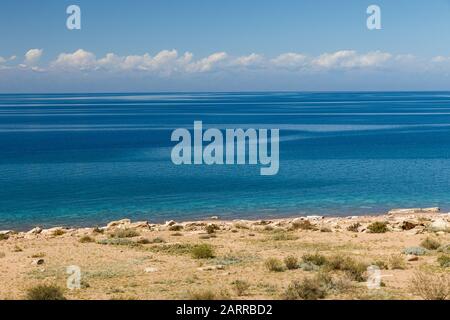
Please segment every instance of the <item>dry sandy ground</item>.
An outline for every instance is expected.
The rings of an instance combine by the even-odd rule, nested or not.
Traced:
[[[218,297],[233,299],[282,299],[287,288],[292,281],[314,276],[319,271],[307,271],[300,269],[273,272],[266,268],[265,261],[269,258],[297,257],[301,263],[303,254],[318,253],[328,257],[339,255],[369,264],[384,262],[388,269],[381,270],[383,286],[379,289],[369,290],[365,282],[350,281],[345,272],[331,270],[329,274],[347,284],[342,288],[328,293],[326,299],[414,299],[422,297],[411,287],[411,279],[419,269],[433,275],[444,275],[448,282],[450,275],[450,269],[439,265],[437,258],[445,253],[433,250],[413,261],[406,261],[412,257],[402,253],[406,247],[418,247],[425,238],[435,239],[444,247],[450,243],[450,234],[447,230],[436,232],[429,229],[434,220],[448,225],[450,216],[437,213],[419,213],[415,211],[376,217],[321,218],[317,217],[263,221],[225,221],[215,220],[191,223],[156,225],[144,223],[130,223],[126,220],[112,224],[96,232],[92,229],[59,229],[43,230],[37,229],[27,233],[10,233],[0,241],[0,299],[24,299],[28,289],[39,284],[52,284],[63,288],[65,297],[69,299],[188,299],[207,292]],[[68,276],[66,268],[73,265],[81,269],[81,289],[69,290],[66,286]],[[211,244],[215,258],[201,259],[193,257],[190,251],[191,247],[201,243]],[[372,221],[387,221],[389,231],[382,233],[370,233],[366,228]],[[137,230],[138,236],[112,239],[110,235],[118,230]],[[392,269],[393,256],[406,262],[403,270]],[[241,294],[237,292],[234,283],[238,279],[249,285]],[[213,224],[220,228],[211,235],[206,234],[206,226]],[[156,238],[162,239],[165,243],[136,243],[145,239],[152,241]],[[355,223],[362,224],[356,232],[348,231],[347,227]],[[314,230],[305,230],[304,221],[310,221]],[[96,242],[79,242],[83,236],[88,236]],[[413,222],[410,226],[403,230],[406,221]],[[122,244],[112,244],[119,240]]]

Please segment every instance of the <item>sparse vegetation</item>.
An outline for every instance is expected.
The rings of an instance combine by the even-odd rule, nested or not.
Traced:
[[[90,243],[95,242],[95,239],[91,237],[86,235],[86,236],[81,237],[79,240],[80,243]]]
[[[315,254],[306,254],[302,256],[302,261],[305,263],[311,263],[317,266],[322,266],[326,264],[327,262],[327,258],[324,256],[318,253],[313,253]]]
[[[301,221],[297,221],[292,223],[292,229],[295,230],[299,230],[297,229],[304,230],[317,230],[317,227],[308,220],[303,220]]]
[[[283,231],[276,231],[272,237],[271,239],[275,241],[290,241],[297,240],[298,238],[298,237],[290,233]]]
[[[183,230],[184,227],[182,225],[178,225],[176,224],[171,226],[167,229],[170,231],[179,231]]]
[[[326,284],[320,277],[316,276],[317,277],[309,277],[305,278],[301,281],[293,280],[286,290],[284,294],[284,299],[289,300],[316,300],[325,298],[327,294]]]
[[[233,289],[237,296],[243,296],[247,295],[247,292],[250,287],[250,285],[247,281],[243,280],[236,280],[232,282],[232,285]]]
[[[437,274],[421,272],[416,272],[413,277],[411,281],[410,290],[412,294],[417,295],[421,297],[426,300],[446,300],[450,295],[450,276],[443,274]]]
[[[108,235],[112,238],[131,238],[135,237],[140,236],[140,233],[133,229],[118,229]]]
[[[428,237],[422,241],[421,244],[422,247],[429,250],[437,250],[441,245],[441,243],[433,238]]]
[[[351,224],[351,225],[347,227],[347,230],[351,232],[358,232],[360,227],[361,227],[361,224],[359,223],[355,223]]]
[[[284,260],[285,265],[288,270],[293,270],[298,268],[298,259],[294,256],[287,256]]]
[[[154,238],[152,241],[151,239],[151,243],[157,244],[158,243],[163,243],[167,242],[163,239],[159,237]]]
[[[329,233],[333,232],[332,231],[330,228],[326,227],[322,227],[320,230],[320,232]]]
[[[0,234],[0,241],[9,239],[9,235],[5,234]]]
[[[57,229],[53,231],[52,234],[54,236],[61,236],[65,234],[66,232],[62,229]]]
[[[54,285],[38,285],[27,290],[27,300],[66,300],[66,298],[64,297],[62,289]]]
[[[41,258],[45,257],[45,253],[41,252],[31,255],[31,258]]]
[[[213,247],[209,244],[198,244],[200,245],[195,245],[191,250],[191,254],[193,258],[198,259],[207,259],[214,258],[214,256],[215,256]]]
[[[424,248],[420,247],[409,247],[404,250],[404,254],[409,255],[423,256],[424,255],[428,253],[428,250]]]
[[[97,242],[98,244],[107,245],[116,245],[131,246],[135,246],[139,245],[131,240],[124,238],[112,238],[110,239],[104,239],[100,240]]]
[[[17,245],[15,245],[13,251],[14,252],[21,252],[24,250],[22,248]]]
[[[188,299],[191,300],[198,300],[202,301],[213,300],[222,300],[227,299],[229,298],[229,294],[227,291],[223,290],[218,293],[208,289],[209,290],[205,290],[193,291],[188,293]]]
[[[283,263],[280,259],[274,258],[268,258],[265,262],[264,264],[267,269],[272,272],[280,272],[284,271],[284,267]]]
[[[220,227],[218,225],[214,224],[210,224],[206,226],[205,229],[208,234],[212,234],[216,232],[216,230],[220,230]]]
[[[142,238],[138,240],[137,239],[136,243],[144,245],[146,244],[150,244],[153,242],[146,238]]]
[[[367,229],[368,229],[370,233],[386,233],[388,230],[388,224],[387,222],[383,222],[377,221],[368,225]]]
[[[450,256],[448,255],[440,255],[437,260],[440,266],[446,268],[450,267]]]
[[[365,281],[365,273],[367,269],[367,265],[361,262],[355,260],[350,257],[346,256],[338,255],[332,256],[334,257],[329,258],[326,264],[326,269],[331,270],[338,270],[342,271],[352,280],[359,282]]]
[[[389,267],[387,263],[385,261],[381,260],[377,260],[372,263],[372,264],[376,266],[380,269],[382,270],[386,270],[390,268]]]
[[[99,227],[95,227],[92,232],[95,234],[102,234],[104,233],[104,229],[100,229]]]
[[[406,269],[406,265],[405,260],[403,256],[399,254],[395,254],[397,255],[392,255],[389,260],[389,265],[390,269],[395,270],[402,270]]]

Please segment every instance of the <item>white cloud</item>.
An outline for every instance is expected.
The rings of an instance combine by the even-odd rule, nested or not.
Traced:
[[[104,70],[109,71],[133,71],[154,72],[167,75],[176,72],[204,72],[211,71],[219,63],[227,58],[227,54],[223,52],[215,53],[198,61],[193,61],[193,53],[187,52],[180,56],[176,50],[163,50],[153,56],[147,53],[140,55],[119,56],[113,53],[107,53],[104,58],[97,59],[93,53],[80,49],[72,53],[66,53],[60,54],[56,60],[51,64],[54,69],[74,69],[84,71]]]
[[[435,63],[443,63],[450,62],[450,57],[442,56],[437,56],[433,58],[432,57],[432,62]]]
[[[82,49],[79,49],[73,53],[61,53],[56,60],[51,65],[56,68],[68,69],[72,69],[87,70],[96,68],[97,62],[95,55],[93,53],[86,51]]]
[[[6,59],[0,56],[0,63],[5,63],[6,61]]]
[[[284,53],[271,60],[271,61],[274,65],[278,67],[289,68],[296,68],[301,67],[306,65],[307,61],[307,56],[302,54],[289,52],[291,53]]]
[[[390,59],[391,59],[392,55],[391,54],[378,51],[371,52],[364,54],[359,54],[355,51],[351,50],[343,50],[332,53],[326,53],[321,55],[313,60],[312,64],[320,68],[330,69],[337,68],[355,68],[374,67],[379,66]]]
[[[235,59],[234,60],[232,63],[232,65],[242,66],[246,67],[253,66],[261,65],[265,59],[261,55],[254,53],[251,54],[246,56],[242,56]]]
[[[24,63],[27,65],[33,65],[38,62],[41,57],[43,53],[43,49],[30,49],[25,55],[25,59]],[[14,58],[15,60],[15,56],[13,56]]]
[[[227,53],[223,52],[217,52],[219,53],[214,53],[207,57],[200,60],[196,62],[189,63],[186,67],[187,72],[206,72],[210,71],[217,65],[228,57]]]

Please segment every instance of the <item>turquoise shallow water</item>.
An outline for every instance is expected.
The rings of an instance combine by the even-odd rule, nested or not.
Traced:
[[[28,95],[0,95],[0,229],[25,228],[36,225],[93,225],[124,217],[157,221],[168,219],[188,220],[218,215],[227,218],[308,214],[343,215],[381,212],[393,207],[438,206],[450,210],[450,93],[442,92],[381,93],[233,93]],[[170,159],[172,129],[182,127],[192,127],[194,120],[201,120],[206,127],[231,128],[280,128],[280,170],[277,176],[259,176],[259,166],[174,166]]]

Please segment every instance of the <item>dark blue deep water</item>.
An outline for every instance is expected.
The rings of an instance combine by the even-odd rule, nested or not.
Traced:
[[[104,94],[50,95],[0,95],[0,229],[24,228],[36,225],[93,225],[124,217],[154,221],[169,219],[187,220],[219,215],[223,217],[268,217],[297,214],[354,215],[366,213],[378,213],[393,207],[439,206],[450,210],[450,93],[441,92],[431,93],[412,92],[408,93],[213,93],[191,94]],[[205,126],[223,128],[280,128],[280,170],[277,176],[259,176],[259,166],[174,166],[170,159],[172,129],[182,127],[192,127],[194,120],[201,120]]]

